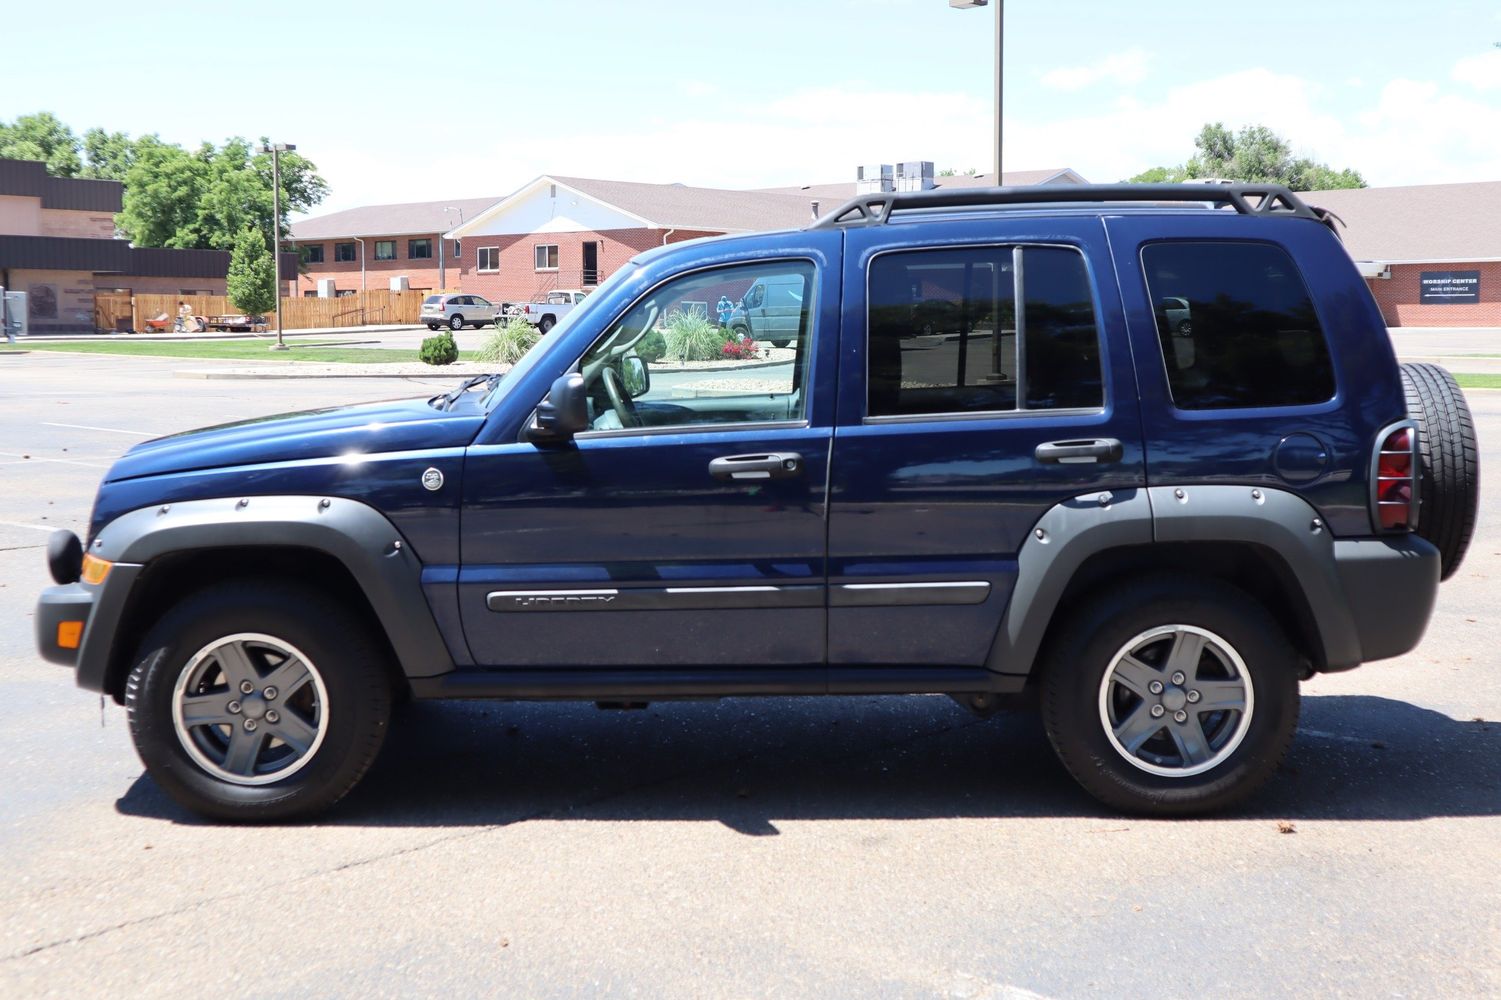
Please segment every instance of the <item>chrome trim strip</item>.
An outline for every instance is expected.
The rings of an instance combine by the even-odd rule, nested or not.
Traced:
[[[991,583],[984,581],[929,581],[925,582],[845,583],[830,586],[829,607],[873,607],[927,605],[975,605],[984,603],[990,595]]]
[[[826,589],[822,583],[811,584],[656,587],[627,587],[616,589],[600,589],[513,591],[493,591],[486,596],[486,607],[495,612],[552,611],[621,611],[798,608],[823,608]]]
[[[980,588],[989,589],[990,583],[983,581],[940,581],[936,582],[890,583],[867,583],[839,584],[841,588],[848,590],[896,590],[934,588]]]

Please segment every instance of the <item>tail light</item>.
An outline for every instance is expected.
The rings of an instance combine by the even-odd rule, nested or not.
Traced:
[[[1373,512],[1377,528],[1382,531],[1407,531],[1416,528],[1418,513],[1418,494],[1416,449],[1417,429],[1410,421],[1385,429],[1378,438],[1379,444],[1374,457],[1371,483]]]

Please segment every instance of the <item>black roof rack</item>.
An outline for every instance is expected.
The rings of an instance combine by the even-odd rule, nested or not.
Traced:
[[[1294,193],[1282,185],[1242,183],[1189,184],[1048,185],[1044,186],[964,188],[906,192],[883,192],[858,196],[813,223],[809,229],[820,229],[883,225],[898,211],[1038,204],[1134,202],[1155,203],[1206,203],[1231,206],[1242,215],[1304,218],[1324,222],[1323,214],[1302,202]]]

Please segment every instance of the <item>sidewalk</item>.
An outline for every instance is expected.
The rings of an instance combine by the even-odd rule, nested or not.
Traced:
[[[169,333],[145,333],[49,334],[33,333],[16,345],[24,344],[26,338],[49,342],[87,342],[99,340],[121,340],[149,342],[172,341],[258,340],[275,341],[275,333],[213,333],[191,334]],[[287,330],[283,332],[283,339],[317,336],[404,333],[426,329],[422,324],[394,324],[346,327]]]

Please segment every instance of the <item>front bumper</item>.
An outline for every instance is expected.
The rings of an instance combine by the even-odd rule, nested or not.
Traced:
[[[36,640],[39,653],[46,661],[75,668],[76,684],[88,690],[102,692],[106,690],[120,622],[134,582],[144,567],[140,564],[114,563],[106,580],[97,586],[78,582],[45,588],[38,600],[35,615]],[[61,643],[60,623],[81,622],[81,635],[75,649]]]
[[[49,662],[72,667],[77,665],[82,636],[93,611],[95,595],[94,589],[78,582],[50,587],[44,590],[38,602],[34,616],[37,647],[41,656]],[[72,623],[83,623],[76,630],[74,645],[68,646],[62,644],[64,634]]]

